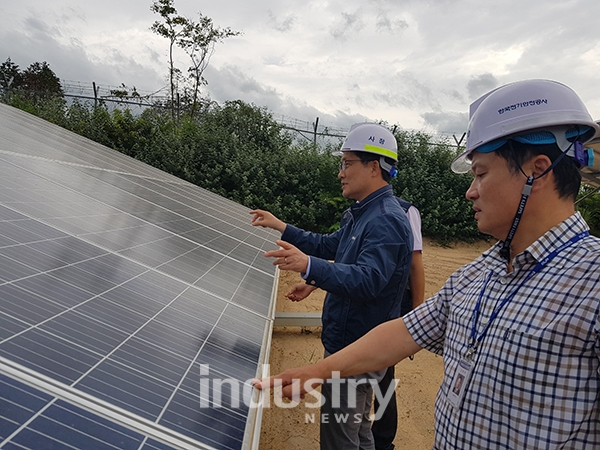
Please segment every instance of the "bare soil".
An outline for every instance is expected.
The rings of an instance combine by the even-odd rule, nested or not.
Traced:
[[[400,381],[397,388],[399,422],[395,443],[397,449],[423,450],[432,448],[434,438],[433,415],[435,397],[443,376],[443,363],[441,357],[422,350],[412,360],[405,360],[396,365],[396,376]],[[308,396],[296,407],[287,409],[273,406],[264,410],[260,444],[260,450],[307,450],[319,448],[319,409],[306,407],[305,402],[314,403],[315,397]],[[270,356],[271,373],[276,374],[288,368],[314,363],[322,358],[323,352],[319,328],[285,327],[275,327]],[[476,258],[492,244],[487,242],[468,244],[460,243],[446,248],[425,239],[423,253],[426,282],[426,299],[436,293],[451,274],[462,265]],[[291,302],[283,296],[294,284],[302,281],[296,272],[281,272],[277,300],[277,311],[288,312],[316,312],[321,310],[325,292],[318,289],[302,302]],[[271,397],[271,405],[275,404]]]

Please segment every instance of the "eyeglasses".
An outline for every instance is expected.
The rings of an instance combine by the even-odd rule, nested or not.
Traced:
[[[345,171],[348,167],[349,166],[348,163],[351,162],[362,161],[359,159],[353,159],[351,160],[345,160],[341,161],[338,167],[339,167],[339,171]]]

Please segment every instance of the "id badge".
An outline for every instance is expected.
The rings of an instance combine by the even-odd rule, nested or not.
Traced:
[[[467,386],[469,382],[474,365],[472,361],[467,359],[462,359],[459,363],[451,382],[447,397],[449,402],[455,407],[459,407],[462,402]]]

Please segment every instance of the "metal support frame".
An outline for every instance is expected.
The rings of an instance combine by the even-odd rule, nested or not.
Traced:
[[[321,315],[320,312],[313,313],[307,312],[276,312],[273,326],[288,326],[311,327],[322,327]]]

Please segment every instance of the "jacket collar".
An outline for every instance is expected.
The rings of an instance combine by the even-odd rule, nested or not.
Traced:
[[[373,192],[360,202],[356,202],[350,207],[352,212],[353,216],[357,217],[361,215],[364,211],[368,210],[370,206],[377,200],[383,197],[389,196],[393,197],[393,189],[391,185],[387,185]]]

